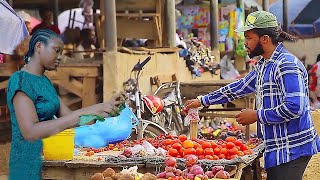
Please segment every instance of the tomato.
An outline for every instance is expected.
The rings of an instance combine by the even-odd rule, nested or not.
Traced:
[[[215,155],[219,155],[221,150],[221,148],[218,148],[218,147],[214,149],[214,153]]]
[[[226,138],[225,141],[228,142],[233,142],[233,144],[236,140],[236,138],[232,136],[230,136]]]
[[[242,151],[238,151],[237,155],[240,156],[244,156],[244,153]]]
[[[211,143],[209,142],[203,142],[205,143],[201,144],[203,149],[210,148],[211,148]]]
[[[200,155],[199,157],[198,155],[198,159],[205,159],[205,156],[204,155]]]
[[[184,150],[186,149],[182,147],[179,151],[179,153],[182,157],[184,154]]]
[[[183,141],[187,140],[187,136],[184,134],[182,134],[178,136],[178,138],[180,141],[181,142],[185,142]]]
[[[239,152],[237,148],[233,147],[235,148],[229,149],[229,155],[235,155]]]
[[[196,150],[196,154],[199,156],[203,154],[204,154],[204,150],[202,148],[198,147]]]
[[[182,147],[183,146],[179,143],[174,143],[172,146],[172,148],[174,148],[178,150],[179,151]]]
[[[240,146],[240,148],[243,143],[244,142],[240,139],[239,139],[233,143],[237,146]]]
[[[231,149],[236,146],[235,145],[233,142],[227,142],[226,147],[227,149]]]
[[[185,140],[182,144],[183,147],[186,148],[193,148],[194,146],[193,141],[189,140]]]
[[[174,144],[175,143],[179,143],[180,144],[181,143],[179,139],[175,139],[171,142]]]
[[[195,154],[196,154],[196,150],[193,148],[188,148],[184,150],[184,155]]]
[[[226,148],[222,148],[220,151],[221,154],[228,155],[228,149]]]
[[[224,154],[220,154],[219,156],[218,154],[219,159],[225,159],[226,158]]]
[[[228,157],[230,157],[230,159],[233,159],[237,157],[237,155],[232,155]]]
[[[171,156],[176,157],[178,154],[178,150],[173,148],[171,148],[168,150],[168,154]]]
[[[211,143],[211,148],[215,149],[217,147],[217,143],[213,141],[209,142]]]
[[[242,152],[243,151],[250,149],[248,147],[248,146],[243,144],[240,148]]]
[[[214,155],[214,150],[211,148],[207,148],[205,149],[204,150],[204,154],[207,155]]]
[[[213,157],[213,160],[219,160],[219,157],[216,155],[211,156]]]
[[[242,152],[246,155],[251,155],[253,153],[252,150],[246,150]]]
[[[171,145],[173,141],[171,140],[173,139],[166,139],[162,142],[166,145]]]
[[[166,139],[172,139],[170,140],[174,139],[172,135],[171,134],[167,134],[169,135],[166,135]]]
[[[213,156],[209,155],[205,155],[205,159],[213,160]]]
[[[201,145],[197,142],[193,141],[194,147],[195,149],[200,148],[201,148]]]

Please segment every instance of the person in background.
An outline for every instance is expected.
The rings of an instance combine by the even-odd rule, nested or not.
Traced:
[[[31,37],[27,54],[24,59],[26,64],[20,71],[16,71],[10,78],[8,83],[7,96],[8,108],[10,113],[12,132],[12,141],[9,165],[9,180],[16,180],[25,179],[36,180],[41,179],[42,165],[42,139],[56,134],[66,129],[71,128],[88,123],[86,120],[79,118],[83,115],[90,114],[105,117],[118,110],[118,105],[124,103],[124,99],[122,95],[118,95],[106,102],[97,104],[84,108],[75,111],[71,111],[58,96],[56,91],[53,85],[45,75],[45,71],[49,71],[56,70],[60,63],[63,47],[63,43],[59,35],[48,29],[39,29]]]
[[[96,41],[96,37],[94,29],[87,28],[82,30],[81,29],[80,36],[80,40],[79,44],[76,48],[76,51],[79,51],[75,53],[74,56],[76,59],[91,58],[95,57],[94,56],[94,52],[91,52],[96,49],[95,45]],[[89,52],[86,52],[87,51]]]
[[[206,95],[200,96],[196,99],[186,101],[184,112],[188,112],[188,109],[225,103],[238,99],[252,93],[256,94],[256,109],[244,109],[234,117],[240,125],[248,125],[257,122],[258,126],[258,134],[263,139],[265,146],[264,161],[267,174],[267,180],[301,180],[308,163],[313,155],[319,152],[320,148],[320,141],[312,120],[309,101],[308,74],[304,66],[300,60],[285,49],[282,43],[283,40],[295,41],[295,38],[289,34],[284,32],[278,24],[276,16],[269,12],[263,11],[257,11],[248,15],[244,26],[236,30],[239,32],[244,32],[246,50],[250,58],[261,55],[262,57],[252,71],[249,72],[245,77]]]
[[[58,27],[58,26],[53,24],[53,12],[48,8],[41,8],[39,11],[40,16],[42,20],[42,22],[38,25],[33,28],[31,32],[31,35],[33,35],[35,31],[37,31],[39,29],[48,29],[54,32],[59,35],[60,35],[60,31]]]
[[[30,35],[32,30],[31,23],[31,16],[27,13],[23,11],[19,11],[18,13],[17,11],[18,16],[20,16],[24,21],[26,26],[29,33]]]
[[[310,81],[309,85],[310,91],[310,98],[312,101],[312,109],[319,109],[320,107],[320,71],[320,53],[317,57],[316,63],[315,63],[309,71],[310,77]]]

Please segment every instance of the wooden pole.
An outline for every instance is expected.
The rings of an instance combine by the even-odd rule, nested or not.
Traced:
[[[168,45],[170,47],[174,47],[176,46],[175,42],[176,28],[175,8],[175,1],[173,0],[167,0],[166,3],[166,25],[167,29]]]
[[[263,0],[263,9],[264,11],[268,11],[269,9],[269,0]]]
[[[219,11],[218,6],[218,0],[210,0],[210,38],[211,50],[215,50],[218,49],[218,25],[219,21],[218,16],[219,18],[218,11]]]
[[[116,52],[117,50],[117,37],[116,18],[116,7],[115,0],[105,0],[104,3],[104,9],[105,19],[104,24],[105,28],[105,40],[106,50],[110,52]]]
[[[288,0],[283,0],[283,27],[284,31],[288,32]]]
[[[51,2],[53,2],[53,10],[54,24],[58,26],[58,22],[59,8],[59,0],[55,0]]]

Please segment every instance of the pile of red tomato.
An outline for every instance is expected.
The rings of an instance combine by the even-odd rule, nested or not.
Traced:
[[[227,137],[225,141],[224,140],[212,141],[204,139],[197,139],[193,140],[187,139],[187,135],[181,135],[177,137],[169,136],[165,138],[159,146],[163,148],[168,151],[168,155],[174,157],[180,158],[184,158],[190,155],[196,155],[200,159],[218,160],[219,159],[227,159],[229,160],[237,157],[238,156],[242,156],[252,154],[252,150],[248,148],[248,146],[241,140],[231,136]]]

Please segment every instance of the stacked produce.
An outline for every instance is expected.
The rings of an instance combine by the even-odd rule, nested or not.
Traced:
[[[204,171],[200,164],[197,164],[198,160],[197,156],[193,155],[189,155],[186,159],[185,163],[186,167],[187,168],[182,171],[181,170],[176,168],[177,164],[176,163],[176,159],[172,157],[168,157],[165,162],[166,166],[165,171],[158,174],[156,178],[165,178],[169,180],[182,180],[186,179],[193,180],[207,180],[213,178],[228,179],[230,178],[230,174],[226,171],[225,171],[223,166],[214,166],[211,170],[211,171],[204,172]]]
[[[91,176],[90,180],[155,180],[157,179],[156,176],[150,173],[142,174],[137,172],[137,166],[134,166],[128,169],[123,169],[120,173],[116,173],[112,168],[108,168],[104,171],[101,173],[96,173],[92,176]]]

